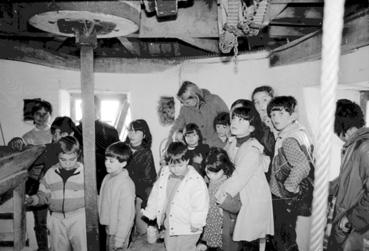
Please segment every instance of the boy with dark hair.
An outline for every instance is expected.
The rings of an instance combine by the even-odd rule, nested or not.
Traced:
[[[218,136],[218,137],[224,145],[222,147],[223,149],[226,144],[228,140],[228,139],[231,135],[230,124],[230,114],[227,112],[220,112],[215,118],[213,124],[215,130]]]
[[[52,143],[47,144],[43,153],[38,157],[29,170],[29,176],[26,182],[26,193],[29,195],[33,195],[37,193],[39,187],[39,183],[41,179],[49,168],[58,163],[58,157],[60,150],[60,146],[57,142],[63,137],[68,136],[73,136],[75,131],[75,125],[71,118],[67,117],[56,117],[52,124],[50,128],[52,139]],[[39,206],[32,208],[34,216],[35,227],[34,228],[37,241],[40,251],[48,250],[47,223],[47,205]]]
[[[156,181],[149,197],[147,206],[143,211],[143,215],[152,220],[156,218],[158,226],[165,225],[165,245],[167,250],[179,250],[188,251],[196,249],[196,244],[200,237],[202,230],[206,223],[206,219],[209,207],[209,197],[206,185],[202,177],[192,166],[188,165],[189,159],[184,158],[187,151],[187,146],[180,142],[174,142],[169,145],[167,151],[166,160],[167,166],[163,166],[158,180]]]
[[[80,150],[80,146],[78,140],[72,136],[66,136],[59,140],[57,144],[59,145],[60,149],[58,156],[59,162],[50,168],[42,179],[37,194],[26,198],[26,203],[33,206],[40,205],[48,205],[50,211],[50,215],[48,225],[50,230],[51,250],[70,250],[71,247],[73,251],[87,251],[86,226],[84,191],[84,175],[83,164],[78,161]]]
[[[297,121],[296,108],[297,102],[295,98],[291,96],[280,96],[272,99],[267,108],[268,114],[271,118],[273,125],[278,132],[275,147],[275,152],[273,160],[270,181],[270,187],[273,197],[273,204],[275,231],[275,242],[277,250],[299,250],[297,241],[308,239],[308,227],[299,232],[295,229],[297,224],[308,224],[311,213],[312,192],[313,188],[314,165],[312,156],[313,148],[311,141],[305,128]]]
[[[107,174],[104,178],[100,190],[100,195],[98,201],[98,207],[100,224],[105,226],[107,235],[106,244],[106,250],[109,251],[127,250],[129,239],[135,216],[135,186],[126,169],[127,162],[131,157],[132,153],[130,147],[126,144],[122,142],[116,142],[107,147],[105,154],[105,163]]]
[[[336,196],[336,202],[333,234],[335,242],[339,245],[330,250],[342,250],[346,251],[355,250],[364,250],[364,239],[369,239],[369,130],[365,125],[364,117],[361,108],[355,103],[346,99],[337,100],[337,105],[335,114],[334,131],[345,143],[342,150],[342,159],[339,177],[331,183],[331,193]]]

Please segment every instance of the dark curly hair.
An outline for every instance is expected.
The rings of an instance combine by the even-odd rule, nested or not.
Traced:
[[[359,128],[363,127],[365,124],[364,116],[362,111],[359,105],[347,99],[339,99],[336,104],[336,108],[334,126],[334,132],[339,136],[344,136],[349,129],[354,127]]]
[[[228,177],[230,177],[235,169],[234,165],[233,164],[230,160],[227,153],[224,149],[217,147],[212,147],[204,161],[204,163],[206,171],[214,172],[216,173],[220,171],[221,170],[223,170],[225,175]]]

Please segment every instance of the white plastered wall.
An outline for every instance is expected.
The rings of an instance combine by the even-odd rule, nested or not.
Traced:
[[[117,73],[95,73],[95,91],[103,91],[129,93],[131,104],[132,119],[143,118],[149,123],[153,136],[153,151],[155,160],[158,161],[158,149],[160,141],[168,135],[169,127],[161,127],[157,114],[157,106],[160,95],[176,95],[181,80],[192,80],[202,88],[206,88],[222,97],[228,106],[237,98],[250,98],[252,92],[255,87],[265,84],[272,86],[276,91],[277,95],[294,95],[299,103],[300,120],[313,132],[318,120],[313,106],[319,102],[319,97],[315,95],[308,95],[308,87],[317,88],[319,84],[320,72],[320,61],[315,61],[284,66],[269,68],[268,52],[258,52],[239,56],[237,66],[233,61],[225,62],[218,58],[195,60],[186,62],[180,66],[174,66],[165,71],[152,73],[131,74]],[[4,60],[0,60],[0,85],[1,89],[0,98],[0,121],[2,125],[6,142],[13,137],[21,135],[33,126],[22,121],[23,99],[40,97],[51,102],[54,108],[54,116],[65,114],[69,107],[61,106],[60,100],[65,99],[65,90],[80,90],[80,73],[76,71],[69,71],[57,69],[26,63]],[[369,75],[369,47],[364,47],[341,57],[339,82],[341,86],[355,86],[359,88],[368,87]],[[178,113],[178,102],[176,107]]]

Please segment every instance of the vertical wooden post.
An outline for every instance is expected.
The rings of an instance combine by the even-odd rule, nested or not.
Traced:
[[[93,60],[93,46],[90,44],[81,44],[80,50],[81,70],[81,89],[83,104],[83,120],[82,124],[83,138],[84,171],[85,183],[85,196],[86,216],[87,246],[88,250],[100,251],[99,250],[97,200],[96,176],[95,145],[95,115],[94,92]]]
[[[13,232],[14,236],[13,239],[14,245],[14,249],[15,251],[19,251],[24,247],[25,235],[25,224],[25,210],[24,201],[25,185],[25,181],[23,181],[14,189],[13,194]]]

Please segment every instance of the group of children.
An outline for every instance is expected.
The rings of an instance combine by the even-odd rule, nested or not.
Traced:
[[[238,100],[233,103],[229,112],[218,112],[213,121],[213,129],[217,134],[222,147],[209,145],[203,142],[202,131],[196,123],[188,123],[181,130],[183,137],[169,144],[160,163],[160,169],[156,175],[151,149],[151,133],[145,120],[135,120],[130,125],[127,141],[113,143],[105,150],[105,166],[108,174],[104,178],[99,192],[98,203],[99,220],[107,234],[106,243],[106,250],[124,250],[128,248],[132,231],[139,235],[144,233],[149,223],[156,222],[156,227],[164,230],[164,240],[166,249],[170,251],[205,250],[220,250],[229,251],[248,250],[253,247],[259,250],[265,250],[267,245],[271,250],[305,250],[299,240],[308,240],[309,228],[308,222],[311,210],[314,174],[313,146],[306,130],[297,120],[296,110],[297,100],[290,96],[282,96],[274,97],[273,89],[267,85],[254,89],[251,100]],[[52,250],[69,250],[70,245],[75,250],[87,250],[84,206],[83,165],[80,156],[80,143],[73,136],[73,130],[67,130],[65,125],[73,123],[68,116],[54,120],[51,131],[54,136],[53,151],[46,151],[43,156],[44,160],[53,155],[41,179],[37,193],[27,198],[27,205],[48,204],[50,212],[49,224]],[[57,126],[57,120],[69,121],[61,126]]]

